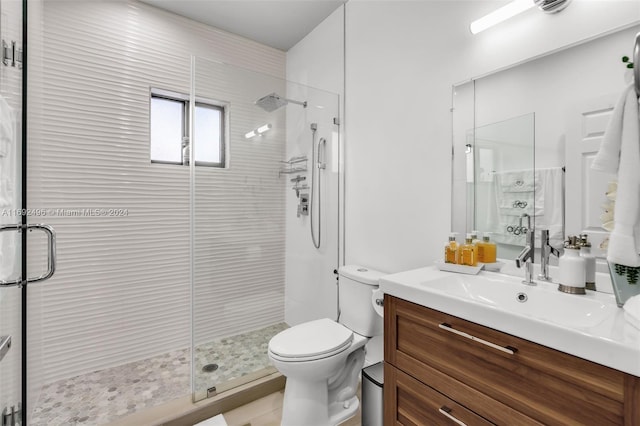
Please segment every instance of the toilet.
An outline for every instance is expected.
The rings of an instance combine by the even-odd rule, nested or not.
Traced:
[[[287,378],[282,411],[282,426],[334,426],[355,415],[360,403],[356,395],[360,373],[365,361],[365,346],[371,337],[382,335],[383,327],[382,317],[375,312],[372,299],[372,292],[378,289],[378,282],[383,273],[355,265],[350,265],[339,268],[339,322],[327,318],[311,321],[294,326],[277,334],[269,342],[268,355],[273,365]]]

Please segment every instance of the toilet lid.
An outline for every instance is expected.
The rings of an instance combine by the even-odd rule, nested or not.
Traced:
[[[308,322],[292,327],[281,332],[272,338],[269,344],[269,350],[273,353],[281,357],[290,358],[299,358],[319,356],[330,353],[349,346],[353,339],[353,332],[342,325],[327,318]]]

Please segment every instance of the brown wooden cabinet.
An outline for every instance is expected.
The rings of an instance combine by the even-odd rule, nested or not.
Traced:
[[[635,425],[640,426],[640,379],[636,377],[541,345],[390,296],[385,295],[385,425],[484,425],[488,424],[509,425]]]

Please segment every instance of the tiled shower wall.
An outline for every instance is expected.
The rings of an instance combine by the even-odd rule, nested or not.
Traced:
[[[32,362],[31,374],[43,383],[144,358],[190,345],[189,222],[189,172],[186,166],[151,164],[149,160],[148,100],[150,87],[190,93],[190,54],[211,58],[278,77],[284,77],[285,53],[134,1],[59,1],[34,3],[31,16],[42,18],[30,21],[31,42],[43,44],[31,47],[29,151],[29,206],[62,209],[95,208],[128,208],[128,215],[120,217],[62,217],[49,215],[39,220],[53,225],[58,234],[58,272],[32,299],[29,313],[42,319],[31,325],[31,347],[42,352],[41,362]],[[200,307],[195,327],[204,337],[227,335],[283,320],[284,248],[283,185],[277,177],[277,160],[284,158],[284,138],[260,152],[242,144],[237,127],[230,140],[231,170],[198,170],[197,231],[201,231],[196,253],[197,292],[203,300],[227,300],[226,309]],[[259,289],[271,296],[252,307],[252,316],[232,305],[256,288],[250,286],[264,276],[270,277]],[[259,191],[258,201],[248,198],[248,190]],[[33,243],[36,261],[40,248]],[[245,179],[237,173],[251,171]],[[247,117],[231,116],[242,122]],[[271,226],[261,226],[267,218]],[[261,159],[270,163],[264,168]]]

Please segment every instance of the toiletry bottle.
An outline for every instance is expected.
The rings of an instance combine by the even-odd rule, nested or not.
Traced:
[[[559,259],[559,290],[567,293],[578,294],[585,294],[586,268],[586,263],[584,258],[580,256],[580,242],[576,236],[569,236],[564,246],[564,253]]]
[[[490,241],[490,236],[485,234],[483,240],[477,244],[478,252],[478,262],[487,263],[495,263],[497,260],[497,248],[496,244]]]
[[[458,263],[458,244],[456,240],[456,233],[451,233],[449,236],[449,241],[445,244],[444,251],[444,259],[445,263],[454,263],[454,264]]]
[[[595,256],[591,252],[591,244],[588,240],[588,234],[580,234],[580,254],[585,260],[585,286],[587,290],[596,290],[595,276],[596,264],[596,260]]]
[[[476,260],[476,264],[479,260],[478,259],[478,244],[482,241],[478,239],[478,231],[476,230],[472,230],[470,237],[471,237],[473,246],[474,246],[474,257]]]
[[[467,234],[467,237],[464,244],[460,246],[459,250],[459,254],[458,263],[463,265],[470,266],[477,266],[477,261],[476,252],[477,248],[472,242],[471,234]]]

